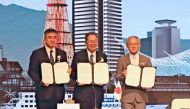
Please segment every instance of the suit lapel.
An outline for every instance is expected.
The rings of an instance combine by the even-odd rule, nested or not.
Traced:
[[[139,54],[139,66],[146,66],[146,61],[145,63],[143,55]]]
[[[129,54],[127,54],[126,57],[126,62],[130,62],[128,63],[127,64],[127,65],[132,63],[131,62]]]
[[[84,62],[90,62],[87,51],[87,50],[88,49],[84,50]]]
[[[42,55],[44,59],[45,62],[50,62],[50,60],[46,50],[44,46],[42,49],[42,51],[43,55]]]
[[[90,62],[87,51],[87,48],[84,52],[84,60],[85,58],[84,62]],[[101,61],[99,59],[101,56],[101,55],[97,50],[96,53],[96,62]],[[104,57],[102,57],[102,58],[103,58]]]
[[[96,53],[96,62],[98,62],[100,57],[101,57],[99,52],[97,50]]]
[[[139,66],[141,66],[142,61],[143,63],[142,57],[141,53],[140,55],[139,53]],[[131,62],[129,54],[126,55],[127,61],[127,63],[128,61],[130,65],[131,63]]]
[[[139,66],[141,66],[142,58],[142,57],[139,53]]]
[[[57,56],[59,55],[59,51],[58,48],[55,48],[55,53],[56,51],[55,58],[55,63],[58,62]]]

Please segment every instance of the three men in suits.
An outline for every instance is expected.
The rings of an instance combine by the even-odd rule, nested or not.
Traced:
[[[36,87],[35,91],[35,95],[37,107],[37,109],[57,109],[57,103],[59,103],[63,102],[65,94],[65,91],[64,84],[54,84],[44,83],[42,80],[41,68],[41,64],[44,62],[53,64],[57,62],[65,62],[67,61],[67,57],[65,52],[55,47],[57,43],[57,31],[53,29],[47,29],[44,33],[44,41],[45,45],[41,48],[34,50],[31,55],[29,65],[29,69],[28,73],[34,82]],[[67,72],[71,74],[71,70]]]
[[[90,63],[107,62],[107,57],[105,54],[98,51],[96,51],[98,44],[98,37],[96,33],[92,32],[85,34],[85,42],[87,49],[85,49],[76,53],[75,52],[74,58],[72,64],[72,72],[71,77],[77,82],[74,89],[73,98],[77,103],[80,103],[80,109],[101,109],[101,105],[103,100],[104,95],[103,86],[102,84],[88,84],[78,83],[77,80],[77,63]]]
[[[127,65],[131,64],[136,65],[138,65],[142,67],[152,66],[152,65],[149,58],[139,53],[139,50],[141,46],[140,39],[136,36],[129,36],[126,43],[126,47],[128,48],[129,52],[128,54],[123,56],[119,58],[117,66],[117,78],[123,83],[122,88],[122,96],[121,101],[122,105],[122,109],[146,109],[146,104],[148,101],[148,97],[146,93],[146,89],[141,87],[136,87],[128,86],[125,84],[125,80],[127,73]]]

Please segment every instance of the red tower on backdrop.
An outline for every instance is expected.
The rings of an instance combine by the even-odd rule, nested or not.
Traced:
[[[45,29],[52,28],[57,30],[58,32],[58,36],[57,47],[65,51],[66,51],[67,55],[67,59],[70,65],[72,60],[74,52],[73,49],[72,38],[70,30],[70,25],[68,19],[67,7],[66,0],[48,0],[46,16]]]

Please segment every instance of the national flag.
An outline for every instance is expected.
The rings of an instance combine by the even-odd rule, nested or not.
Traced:
[[[120,100],[121,98],[122,90],[120,81],[117,81],[117,83],[115,83],[114,96],[116,99]]]

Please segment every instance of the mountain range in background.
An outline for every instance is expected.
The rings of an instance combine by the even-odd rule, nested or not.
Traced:
[[[20,63],[24,70],[27,70],[28,66],[29,58],[33,50],[41,46],[42,38],[44,29],[46,12],[44,11],[39,11],[31,9],[30,9],[13,4],[6,6],[0,4],[0,45],[3,45],[3,57],[8,59],[6,60],[11,61],[17,61]]]
[[[0,45],[3,45],[3,57],[8,59],[6,60],[11,61],[17,61],[21,64],[22,68],[26,71],[28,68],[29,58],[33,50],[40,47],[42,44],[42,40],[45,23],[45,19],[46,11],[41,11],[30,9],[20,6],[13,4],[6,6],[0,4]],[[181,42],[181,52],[190,48],[190,40],[188,39],[181,39],[180,44]],[[150,46],[144,46],[144,50],[152,49],[150,47]],[[142,41],[142,46],[148,44],[143,44],[144,42]],[[126,38],[123,38],[124,42],[126,41]],[[71,24],[70,27],[71,29]]]

